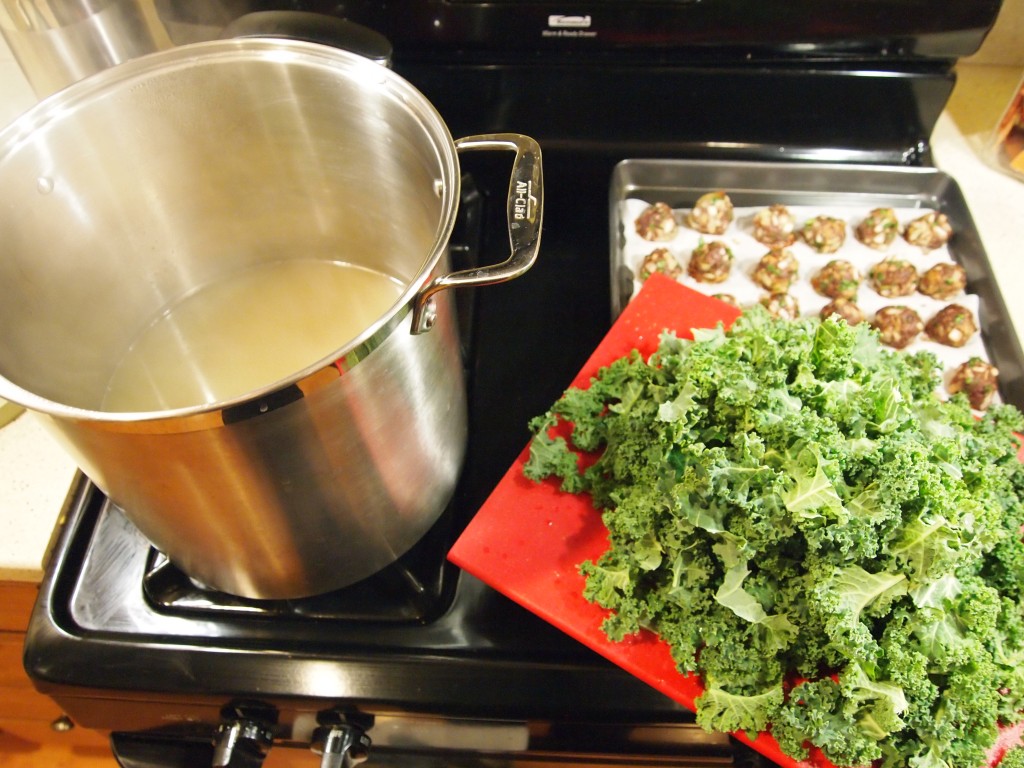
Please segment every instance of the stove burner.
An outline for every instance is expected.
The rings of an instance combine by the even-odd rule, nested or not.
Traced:
[[[150,549],[143,580],[143,590],[148,602],[159,611],[181,615],[217,617],[304,618],[322,620],[347,620],[412,624],[429,622],[437,618],[450,606],[454,592],[455,568],[444,559],[451,540],[451,513],[449,509],[416,545],[391,565],[357,583],[329,593],[299,599],[257,600],[230,595],[204,585],[187,575],[158,550]]]

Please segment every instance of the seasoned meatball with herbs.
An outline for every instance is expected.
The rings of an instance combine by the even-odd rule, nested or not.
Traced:
[[[660,248],[653,251],[645,257],[640,266],[639,273],[640,280],[645,281],[653,274],[660,273],[674,279],[682,274],[682,267],[668,249]]]
[[[978,330],[973,314],[969,309],[957,304],[951,304],[938,311],[925,325],[925,332],[929,338],[941,344],[957,348],[965,345]]]
[[[644,239],[650,241],[663,241],[672,239],[677,233],[678,226],[672,209],[665,202],[655,202],[647,207],[637,218],[635,224],[637,233]]]
[[[983,411],[988,408],[997,392],[998,380],[998,368],[978,357],[973,357],[956,368],[947,387],[948,393],[953,394],[964,392],[972,408]]]
[[[926,295],[939,300],[947,300],[959,295],[965,291],[967,282],[966,270],[958,264],[951,262],[942,262],[935,265],[923,273],[918,282],[918,290]]]
[[[905,240],[912,245],[917,246],[925,250],[934,250],[947,244],[953,233],[952,227],[946,215],[938,212],[931,212],[914,220],[907,225],[903,234]]]
[[[892,208],[876,208],[870,212],[866,218],[855,228],[855,238],[865,245],[875,249],[885,249],[894,241],[899,231],[899,225],[895,212]]]
[[[850,325],[855,325],[864,322],[865,318],[863,311],[850,298],[839,296],[834,299],[823,307],[820,313],[820,318],[823,320],[834,315],[841,317]]]
[[[784,248],[772,250],[762,257],[752,273],[753,280],[762,287],[772,293],[783,293],[789,290],[798,275],[798,264],[797,260],[790,250]]]
[[[887,306],[876,312],[871,326],[878,331],[881,343],[896,349],[903,349],[917,339],[924,327],[922,320],[914,309],[904,306]]]
[[[720,283],[728,278],[733,260],[733,253],[722,241],[712,241],[706,242],[702,240],[698,246],[693,251],[686,270],[690,276],[699,282],[706,283]]]
[[[775,204],[757,212],[753,218],[753,235],[756,240],[771,248],[779,248],[788,246],[796,241],[796,224],[793,216],[785,205]]]
[[[809,246],[819,253],[834,253],[844,244],[846,235],[846,222],[840,219],[824,215],[820,215],[806,222],[801,232],[802,237]]]
[[[817,293],[832,299],[839,298],[855,299],[862,279],[859,271],[851,262],[844,260],[832,260],[818,271],[811,279],[811,285]]]
[[[760,304],[775,318],[791,320],[798,318],[800,313],[799,305],[795,297],[787,293],[779,292],[775,292],[761,297]]]
[[[706,234],[723,234],[733,220],[734,212],[733,205],[728,195],[723,191],[714,191],[700,196],[687,216],[687,223],[691,228]]]
[[[891,258],[882,261],[873,266],[869,273],[869,278],[875,291],[884,297],[891,298],[907,296],[917,291],[918,275],[916,267],[905,259]]]

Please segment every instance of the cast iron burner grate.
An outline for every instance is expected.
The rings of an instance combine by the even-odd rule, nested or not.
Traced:
[[[299,599],[255,600],[227,594],[201,584],[187,575],[156,549],[150,550],[142,586],[147,599],[159,611],[189,616],[252,617],[358,621],[398,623],[427,623],[441,615],[451,605],[457,569],[445,560],[451,540],[451,513],[447,510],[422,539],[393,564],[353,585],[329,593]]]

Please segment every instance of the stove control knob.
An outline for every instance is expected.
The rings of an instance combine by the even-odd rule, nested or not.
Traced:
[[[368,757],[371,741],[361,727],[342,722],[323,726],[314,731],[311,749],[317,754],[321,755],[321,768],[350,768],[366,761]]]
[[[224,723],[218,727],[214,740],[213,768],[260,768],[271,746],[274,735],[268,727],[260,723],[247,720],[237,720],[232,722]]]

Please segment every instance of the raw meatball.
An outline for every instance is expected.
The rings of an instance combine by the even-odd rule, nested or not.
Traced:
[[[795,242],[796,236],[795,230],[796,226],[794,218],[786,206],[781,204],[775,204],[757,212],[753,219],[754,234],[755,239],[771,248],[779,248],[788,246]]]
[[[823,215],[819,215],[805,224],[801,234],[809,246],[820,253],[834,253],[844,244],[846,233],[846,224],[843,220]]]
[[[738,308],[740,305],[737,299],[734,295],[726,293],[717,293],[713,294],[713,298],[717,299],[725,303]]]
[[[918,275],[916,268],[909,262],[902,259],[890,258],[882,261],[872,267],[869,273],[869,277],[875,290],[882,296],[888,298],[907,296],[917,291]]]
[[[863,244],[876,249],[883,249],[889,246],[894,240],[899,230],[899,224],[893,208],[876,208],[858,225],[855,231],[856,238]]]
[[[704,194],[697,201],[687,217],[687,224],[697,231],[708,234],[723,234],[733,219],[734,212],[733,205],[728,195],[723,190]]]
[[[799,317],[799,306],[797,300],[788,293],[776,292],[763,296],[760,301],[760,304],[765,307],[772,316],[778,318],[791,320]]]
[[[925,331],[929,338],[941,344],[953,347],[963,347],[978,330],[972,312],[967,308],[957,304],[950,304],[935,314],[928,322],[925,327]]]
[[[950,262],[941,262],[928,269],[921,277],[918,284],[918,290],[922,293],[938,300],[947,300],[962,293],[966,288],[967,278],[965,269],[958,264]]]
[[[853,264],[844,260],[832,260],[810,279],[812,286],[819,294],[833,299],[840,298],[855,299],[860,285],[861,275]]]
[[[911,308],[904,306],[887,306],[876,312],[872,325],[878,332],[881,343],[896,349],[903,349],[916,339],[923,329],[923,323],[917,312]]]
[[[798,261],[788,249],[774,249],[761,258],[752,275],[754,281],[760,286],[773,293],[783,293],[788,291],[798,274]]]
[[[820,318],[824,320],[833,315],[841,317],[850,325],[855,325],[865,321],[865,317],[863,312],[850,298],[839,296],[834,299],[823,307],[820,313]]]
[[[950,394],[962,392],[966,395],[972,408],[979,410],[986,410],[997,392],[998,374],[998,369],[994,366],[977,357],[972,357],[956,369],[947,387]]]
[[[953,233],[952,227],[946,215],[938,212],[933,212],[924,215],[908,224],[904,231],[904,237],[907,242],[926,250],[933,250],[947,244]]]
[[[677,223],[672,210],[665,202],[655,202],[646,208],[637,218],[635,224],[637,233],[644,239],[650,241],[663,241],[671,239],[677,234]]]
[[[699,282],[706,283],[720,283],[728,278],[733,260],[732,251],[721,241],[706,242],[702,240],[692,253],[687,269],[689,275]]]
[[[653,251],[644,258],[639,270],[639,277],[642,281],[647,279],[652,275],[659,272],[674,279],[682,274],[682,267],[668,249],[660,248]]]

